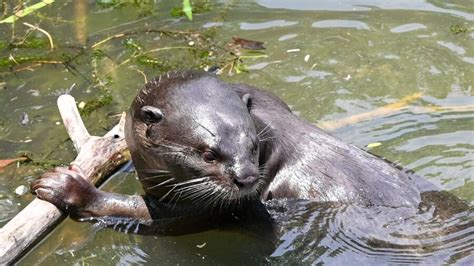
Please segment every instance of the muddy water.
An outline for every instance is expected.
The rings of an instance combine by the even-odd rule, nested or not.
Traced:
[[[235,82],[244,82],[267,88],[284,99],[301,116],[326,128],[340,138],[414,171],[434,184],[472,203],[474,199],[474,96],[474,1],[379,1],[375,0],[343,1],[220,1],[210,11],[195,15],[192,22],[168,15],[173,3],[158,3],[154,14],[141,17],[140,10],[132,6],[116,9],[100,9],[93,2],[85,5],[56,3],[42,12],[45,16],[62,18],[52,21],[36,15],[23,19],[49,30],[57,42],[77,45],[92,44],[120,32],[148,27],[182,29],[213,30],[217,39],[224,41],[233,36],[265,41],[266,57],[243,59],[250,72],[222,78]],[[270,203],[269,209],[279,222],[280,228],[273,239],[237,229],[217,230],[176,237],[148,236],[126,234],[96,225],[66,221],[53,234],[22,260],[22,264],[189,264],[253,264],[272,263],[276,264],[347,263],[455,263],[472,264],[473,212],[460,209],[441,217],[431,205],[423,209],[367,208],[295,201]],[[56,96],[68,91],[79,101],[87,101],[99,90],[91,81],[97,67],[102,74],[108,72],[114,82],[106,86],[114,95],[114,104],[103,107],[86,118],[86,124],[94,134],[101,134],[116,121],[114,115],[127,108],[134,95],[144,82],[144,76],[150,79],[158,70],[131,64],[116,68],[127,57],[120,40],[109,42],[100,48],[106,51],[110,60],[96,64],[85,59],[72,70],[59,65],[49,65],[15,73],[2,69],[0,84],[0,153],[3,158],[14,158],[21,152],[29,152],[42,159],[56,163],[68,163],[75,153],[65,134],[55,107]],[[12,165],[0,173],[0,224],[4,224],[32,198],[29,194],[18,196],[13,191],[20,185],[28,185],[39,169],[33,165],[16,167]],[[104,186],[106,190],[131,194],[142,193],[134,174],[120,174]],[[188,42],[167,40],[156,36],[142,36],[137,39],[149,47],[187,46]],[[12,31],[2,24],[0,31],[1,40],[9,40]],[[180,62],[183,51],[177,49],[176,54],[167,54],[166,60]],[[453,24],[468,28],[467,32],[455,34],[449,29]],[[87,15],[83,22],[71,22],[79,11]],[[0,56],[5,57],[14,52],[3,49]],[[21,32],[21,24],[15,31]]]

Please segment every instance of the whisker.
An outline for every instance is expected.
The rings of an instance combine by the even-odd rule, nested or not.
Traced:
[[[263,134],[266,134],[266,132],[264,131],[269,130],[270,124],[271,126],[272,121],[270,121],[257,135],[257,137],[263,136]]]
[[[178,188],[180,189],[176,190],[176,192],[184,192],[192,190],[194,190],[198,187],[203,186],[203,183],[198,183],[196,184],[190,185],[182,188]]]
[[[143,181],[144,180],[158,179],[170,176],[166,174],[162,174],[164,175],[154,175],[141,178],[138,178]]]
[[[202,188],[197,188],[194,190],[190,190],[187,194],[183,196],[183,200],[190,199],[190,200],[194,200],[202,196],[203,195],[205,195],[208,190],[209,192],[209,187],[205,184],[201,184],[202,186]]]
[[[177,146],[179,147],[164,144],[160,143],[156,145],[159,146],[160,146],[171,149],[177,149],[184,150],[182,149],[186,147],[182,146]],[[173,144],[175,144],[174,142]]]
[[[171,178],[170,178],[158,184],[148,188],[148,189],[152,189],[166,184],[175,180],[175,178],[173,177]]]
[[[168,187],[172,187],[168,192],[159,199],[159,201],[162,201],[169,195],[174,191],[175,192],[173,196],[170,200],[170,204],[175,198],[176,200],[175,205],[172,207],[174,208],[181,198],[182,193],[188,190],[192,190],[194,186],[198,186],[203,184],[198,182],[201,182],[206,181],[210,178],[206,176],[207,177],[196,178],[185,181],[179,183],[168,185]],[[188,185],[188,184],[192,184],[192,185],[177,189],[177,188],[181,186]],[[193,184],[193,183],[197,183],[198,184]]]
[[[164,196],[162,196],[159,200],[159,201],[163,201],[176,187],[171,188]]]
[[[170,173],[170,171],[159,169],[152,169],[154,168],[146,169],[142,168],[140,169],[136,169],[137,172],[150,173]]]
[[[197,178],[192,179],[178,183],[172,185],[174,186],[180,186],[188,184],[193,183],[204,181],[210,177],[206,176],[205,177]]]
[[[262,139],[259,138],[259,142],[264,142],[271,141],[277,137],[272,136],[271,137],[267,137]]]

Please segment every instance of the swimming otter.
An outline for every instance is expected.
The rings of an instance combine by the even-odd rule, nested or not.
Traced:
[[[270,93],[248,85],[238,84],[231,84],[231,88],[240,95],[247,95],[251,100],[251,114],[260,138],[260,161],[267,173],[265,182],[267,185],[261,196],[265,200],[272,198],[296,198],[320,201],[351,202],[366,205],[398,206],[415,205],[420,202],[420,190],[413,182],[433,190],[432,185],[425,182],[418,177],[407,172],[382,159],[372,155],[352,145],[347,144],[293,114],[288,106],[278,98]]]
[[[235,205],[242,206],[246,201],[254,203],[274,198],[290,197],[323,201],[354,202],[369,205],[399,206],[417,204],[420,200],[420,193],[410,180],[410,176],[383,160],[345,143],[295,116],[285,103],[272,94],[247,85],[225,83],[212,74],[198,71],[184,71],[165,74],[149,82],[137,95],[127,116],[126,137],[139,178],[146,192],[145,196],[128,196],[100,191],[81,178],[81,171],[73,166],[68,169],[60,168],[44,174],[32,184],[32,189],[40,198],[51,202],[77,219],[108,216],[116,216],[144,220],[202,215],[210,218],[215,205],[225,210]]]

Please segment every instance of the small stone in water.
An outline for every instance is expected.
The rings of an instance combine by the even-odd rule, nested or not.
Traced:
[[[20,196],[21,196],[28,192],[28,188],[24,185],[22,185],[18,186],[15,190],[15,194],[16,194]]]

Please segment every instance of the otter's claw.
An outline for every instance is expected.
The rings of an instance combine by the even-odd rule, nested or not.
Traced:
[[[83,178],[84,175],[82,170],[78,166],[72,165],[67,168],[65,167],[58,167],[53,170],[43,174],[31,184],[31,191],[41,199],[49,202],[53,204],[63,211],[68,213],[75,218],[80,218],[84,216],[88,207],[95,199],[94,195],[97,194],[97,190],[93,185]]]

